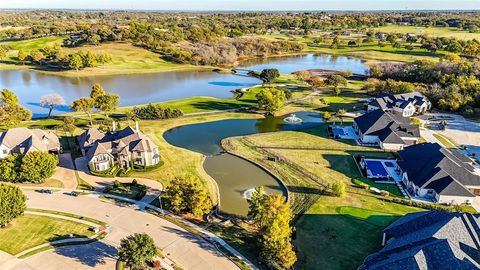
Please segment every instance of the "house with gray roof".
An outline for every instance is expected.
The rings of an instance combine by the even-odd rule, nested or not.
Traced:
[[[395,270],[399,269],[424,270],[430,269],[439,270],[453,270],[458,269],[467,270],[480,269],[480,216],[458,212],[430,211],[406,214],[383,231],[382,249],[374,254],[369,255],[358,269],[363,270]]]
[[[98,171],[104,171],[109,169],[114,166],[121,168],[129,168],[133,165],[137,165],[143,167],[154,166],[160,162],[160,156],[158,146],[146,135],[141,132],[138,128],[138,123],[135,129],[128,127],[122,130],[110,132],[103,132],[95,128],[89,128],[78,137],[78,141],[80,150],[87,160],[91,170]]]
[[[431,109],[432,105],[430,101],[422,94],[419,92],[411,92],[407,93],[399,94],[394,95],[385,93],[382,93],[378,95],[368,103],[367,107],[367,111],[371,111],[379,109],[385,111],[393,111],[401,114],[402,116],[407,117],[413,116],[415,114],[421,114]]]
[[[61,149],[59,139],[55,133],[39,129],[30,129],[23,127],[13,128],[0,133],[0,158],[4,158],[9,155],[15,153],[23,155],[34,151],[38,151],[58,154]]]
[[[418,143],[420,136],[419,127],[414,125],[410,124],[410,120],[397,113],[380,110],[374,110],[367,113],[354,119],[353,127],[358,136],[360,143],[367,144],[374,144],[379,146],[380,148],[388,150],[400,150],[409,145],[413,145]]]
[[[476,196],[480,195],[480,175],[476,171],[472,160],[454,149],[442,148],[438,143],[423,143],[407,147],[398,153],[399,159],[397,162],[399,171],[402,176],[402,182],[405,187],[407,192],[413,197],[444,204],[470,204]]]

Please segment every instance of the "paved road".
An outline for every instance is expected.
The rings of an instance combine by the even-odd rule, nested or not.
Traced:
[[[16,270],[30,270],[39,269],[46,270],[53,269],[57,270],[66,269],[114,269],[115,265],[116,248],[122,238],[132,234],[144,232],[152,236],[165,255],[184,269],[189,270],[219,270],[238,269],[236,265],[220,253],[209,243],[174,224],[150,214],[140,211],[133,206],[120,206],[113,203],[100,200],[95,195],[84,195],[77,197],[71,197],[59,192],[52,194],[43,194],[32,191],[25,191],[29,199],[27,203],[28,207],[55,210],[74,213],[105,221],[110,225],[109,232],[106,238],[98,242],[85,245],[61,247],[56,249],[34,255],[22,261],[12,268]]]

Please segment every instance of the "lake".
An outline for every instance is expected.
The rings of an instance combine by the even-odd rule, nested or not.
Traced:
[[[196,96],[209,96],[219,98],[230,98],[234,95],[230,91],[237,89],[255,85],[261,82],[255,78],[213,72],[208,70],[198,71],[181,71],[145,74],[116,75],[108,76],[97,76],[74,78],[43,74],[34,71],[22,70],[0,70],[0,89],[7,88],[16,93],[21,103],[33,112],[34,117],[46,116],[48,110],[39,106],[39,99],[44,95],[56,93],[62,96],[69,104],[74,100],[80,97],[89,95],[91,87],[94,83],[100,83],[107,91],[116,93],[121,96],[121,106],[127,106],[186,98]],[[365,74],[369,69],[362,60],[355,58],[340,56],[305,54],[293,56],[275,57],[263,59],[256,59],[243,62],[239,67],[247,69],[260,70],[267,68],[277,68],[282,73],[289,73],[300,70],[311,69],[350,70],[355,73]],[[68,105],[53,112],[57,114],[69,111]]]
[[[300,124],[289,124],[284,121],[285,116],[277,117],[268,117],[260,119],[232,119],[188,125],[174,128],[164,133],[164,137],[167,142],[173,145],[201,153],[207,156],[204,163],[204,169],[218,184],[220,195],[220,212],[237,215],[246,215],[248,211],[248,203],[246,199],[257,186],[264,186],[266,193],[287,193],[277,179],[264,170],[253,163],[233,155],[225,153],[220,144],[222,139],[229,137],[284,130],[299,130],[320,125],[324,121],[318,113],[300,112],[295,115],[304,121]]]

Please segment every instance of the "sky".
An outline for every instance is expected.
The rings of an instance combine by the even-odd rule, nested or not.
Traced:
[[[128,9],[143,10],[174,10],[197,11],[217,11],[240,10],[276,11],[287,10],[465,10],[480,9],[480,0],[0,0],[0,8],[6,9],[11,8],[24,8],[29,9],[34,8],[51,9],[120,9],[124,10]]]

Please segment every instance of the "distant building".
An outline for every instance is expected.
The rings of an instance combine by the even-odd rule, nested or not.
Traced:
[[[407,93],[394,95],[384,93],[380,94],[370,102],[367,106],[367,111],[371,111],[379,109],[386,111],[395,111],[401,113],[405,117],[409,117],[415,114],[421,114],[431,109],[432,105],[430,101],[422,94],[418,92],[411,92]]]
[[[147,136],[138,130],[138,123],[135,129],[128,127],[122,130],[104,133],[95,128],[90,128],[80,135],[78,139],[80,151],[87,158],[90,170],[103,171],[115,166],[122,168],[129,168],[133,164],[143,167],[157,165],[160,161],[158,146]]]
[[[402,181],[408,193],[413,197],[418,197],[435,202],[447,204],[467,204],[472,203],[473,199],[480,194],[480,175],[476,173],[472,160],[461,153],[458,150],[442,148],[439,144],[433,143],[424,143],[408,147],[397,153],[400,158],[397,162],[402,176]]]
[[[413,269],[420,270],[454,270],[458,269],[467,270],[480,269],[480,216],[455,212],[451,213],[442,211],[427,211],[407,214],[389,226],[384,230],[381,250],[367,257],[358,269],[363,270]]]
[[[61,149],[59,139],[56,134],[50,131],[46,131],[39,129],[30,129],[23,127],[8,129],[10,130],[0,133],[0,158],[4,158],[10,154],[14,154],[15,153],[23,155],[34,151],[38,151],[58,154]]]
[[[388,150],[400,150],[409,145],[413,145],[418,143],[420,136],[419,127],[411,124],[409,119],[402,116],[396,113],[380,110],[374,110],[355,118],[353,126],[358,136],[360,142],[366,144],[377,144],[380,148]]]

